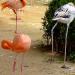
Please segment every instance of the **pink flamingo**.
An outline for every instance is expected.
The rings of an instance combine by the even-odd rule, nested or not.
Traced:
[[[9,8],[13,10],[13,11],[16,15],[16,31],[14,32],[17,32],[17,19],[18,21],[17,11],[25,6],[26,6],[26,0],[9,0],[1,4],[2,6],[2,10],[6,8]]]
[[[24,53],[30,49],[31,44],[31,40],[29,36],[27,35],[25,35],[21,33],[17,33],[14,38],[13,41],[3,40],[1,43],[1,47],[4,49],[8,49],[10,51],[16,52],[18,54],[19,53],[23,53],[23,57],[24,57]],[[15,71],[16,61],[16,57],[15,57],[13,65],[13,71]],[[21,71],[22,73],[22,69],[23,59],[22,59],[21,63],[22,61],[21,66]]]

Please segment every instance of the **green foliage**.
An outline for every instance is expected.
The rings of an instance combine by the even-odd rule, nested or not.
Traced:
[[[69,56],[69,59],[74,62],[75,62],[75,52],[71,52]]]
[[[48,8],[45,13],[42,24],[44,33],[43,35],[44,39],[47,39],[46,43],[47,41],[47,45],[50,45],[49,41],[51,38],[51,30],[54,25],[56,22],[52,21],[52,19],[54,15],[55,10],[59,8],[61,6],[70,2],[73,2],[75,5],[75,0],[53,0],[53,1],[49,3]],[[65,44],[64,46],[65,42],[65,38],[66,26],[68,25],[60,23],[59,23],[55,29],[54,30],[54,47],[58,52],[62,51],[60,52],[64,52],[64,50]],[[75,45],[74,47],[75,43],[75,19],[70,25],[68,36],[68,42],[67,49],[68,47],[67,51],[67,55],[70,55],[70,52],[74,51],[72,50],[75,49]]]

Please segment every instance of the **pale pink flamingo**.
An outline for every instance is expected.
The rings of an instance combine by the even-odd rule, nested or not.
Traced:
[[[67,55],[66,57],[67,53],[66,55],[67,41],[68,30],[71,22],[74,20],[75,16],[75,7],[73,3],[71,2],[69,3],[64,5],[57,9],[54,14],[54,18],[51,20],[56,21],[57,21],[55,25],[53,26],[51,31],[52,37],[52,55],[54,50],[53,49],[53,31],[57,25],[58,23],[59,22],[67,24],[67,29],[65,39],[65,48],[64,61],[64,66],[65,68],[65,63]]]

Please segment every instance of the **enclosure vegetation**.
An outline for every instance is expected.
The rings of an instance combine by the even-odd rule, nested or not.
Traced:
[[[54,25],[56,22],[52,21],[52,19],[54,15],[55,10],[61,6],[70,2],[73,2],[75,5],[75,0],[54,0],[48,4],[48,8],[45,13],[44,17],[42,18],[43,20],[42,24],[44,33],[43,36],[44,39],[46,39],[47,46],[51,46],[50,40],[51,38],[51,30]],[[64,53],[65,43],[65,39],[66,25],[61,23],[59,23],[55,29],[54,32],[54,50],[60,53],[60,52]],[[71,24],[69,29],[68,38],[67,53],[67,57],[68,55],[69,59],[75,61],[75,19]]]

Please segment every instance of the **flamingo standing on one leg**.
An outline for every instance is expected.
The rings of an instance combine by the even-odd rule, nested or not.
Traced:
[[[57,26],[58,22],[64,23],[67,24],[67,28],[65,40],[65,48],[64,61],[64,67],[67,67],[65,65],[66,57],[66,53],[67,43],[67,39],[68,31],[70,23],[74,20],[75,16],[75,7],[73,3],[70,3],[66,4],[57,9],[54,14],[54,18],[51,20],[57,21],[55,25],[53,27],[51,31],[52,35],[52,55],[53,53],[53,31],[56,26]]]
[[[2,10],[6,8],[7,7],[13,10],[13,11],[16,15],[16,31],[14,32],[17,32],[17,23],[18,17],[17,19],[18,15],[17,17],[17,11],[22,8],[26,5],[26,0],[9,0],[1,4],[2,6]]]
[[[24,58],[23,60],[24,56],[24,53],[30,49],[31,44],[31,40],[29,36],[27,35],[25,35],[21,33],[17,33],[14,38],[13,41],[3,40],[1,43],[2,48],[5,49],[9,49],[7,50],[12,51],[18,54],[19,53],[23,53],[22,59],[21,62],[21,71],[22,73],[23,66],[23,62]],[[13,73],[15,71],[16,63],[16,57],[15,57],[13,65]]]

